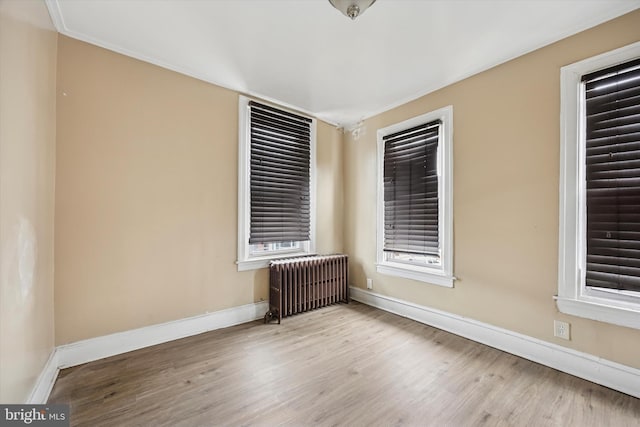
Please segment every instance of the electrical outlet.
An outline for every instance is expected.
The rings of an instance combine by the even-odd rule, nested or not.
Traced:
[[[567,322],[560,321],[556,320],[554,320],[554,336],[557,337],[567,340],[570,340],[570,324]]]
[[[367,278],[367,289],[372,289],[373,287],[372,280],[371,278]]]

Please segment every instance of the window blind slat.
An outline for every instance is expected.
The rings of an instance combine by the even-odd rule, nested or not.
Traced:
[[[618,152],[635,151],[640,151],[640,133],[637,141],[623,142],[619,142],[611,144],[605,145],[592,146],[587,149],[587,155],[591,157],[595,155],[608,155],[614,151]]]
[[[310,118],[302,116],[286,111],[267,105],[254,101],[249,101],[249,105],[252,111],[256,111],[283,117],[285,117],[292,121],[311,123],[312,120]]]
[[[635,134],[640,132],[640,123],[636,122],[623,124],[617,126],[613,126],[604,128],[595,128],[591,129],[590,136],[594,138],[599,138],[616,137],[622,135],[631,134]]]
[[[287,135],[296,136],[294,137],[309,135],[308,123],[301,122],[297,123],[288,121],[277,116],[261,114],[259,111],[254,111],[252,120],[254,124],[254,128],[269,132],[282,132]]]
[[[585,102],[588,109],[587,116],[606,111],[610,111],[616,107],[623,107],[631,105],[637,105],[638,99],[640,96],[640,88],[636,87],[632,87],[627,89],[616,92],[604,92],[599,94],[591,93],[591,97]]]

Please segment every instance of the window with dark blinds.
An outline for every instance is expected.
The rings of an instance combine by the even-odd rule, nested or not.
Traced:
[[[439,256],[438,193],[437,155],[441,122],[435,121],[391,134],[383,136],[384,150],[383,179],[384,203],[384,251],[414,254]]]
[[[586,108],[586,206],[587,213],[586,286],[635,291],[640,291],[640,59],[632,61],[583,76]]]
[[[298,241],[308,241],[310,237],[310,169],[311,119],[300,116],[252,101],[248,103],[250,108],[250,229],[249,244],[260,243]]]

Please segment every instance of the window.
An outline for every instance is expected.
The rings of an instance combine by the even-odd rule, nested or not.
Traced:
[[[433,112],[378,130],[378,205],[377,272],[449,287],[453,287],[452,196],[452,126],[453,108],[449,106]]]
[[[620,49],[564,67],[561,71],[561,171],[560,204],[559,283],[557,302],[560,312],[640,329],[640,42]]]
[[[238,241],[238,271],[267,267],[270,259],[312,253],[314,249],[315,185],[315,120],[264,104],[240,96],[239,118]]]

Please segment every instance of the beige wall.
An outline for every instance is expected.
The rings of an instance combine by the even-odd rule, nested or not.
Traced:
[[[2,1],[0,7],[0,263],[0,403],[25,403],[53,348],[54,341],[53,280],[53,234],[55,159],[55,113],[56,53],[57,37],[43,1]]]
[[[62,344],[267,299],[267,270],[238,273],[235,265],[237,232],[237,93],[62,36],[58,40],[57,112],[54,102],[56,43],[43,3],[1,1],[2,20],[0,41],[1,173],[2,313],[0,319],[0,401],[24,401],[53,345],[53,191],[55,173],[55,344]],[[556,293],[558,223],[559,69],[562,65],[639,40],[640,10],[443,89],[366,121],[363,135],[357,140],[345,139],[333,126],[318,122],[318,252],[348,252],[355,286],[364,287],[366,276],[374,279],[374,291],[469,317],[640,368],[640,331],[558,314],[551,297]],[[449,104],[454,105],[454,219],[456,287],[452,290],[375,273],[375,130]],[[566,319],[572,323],[572,342],[552,338],[552,319]]]
[[[58,63],[58,120],[57,147],[55,312],[56,318],[56,343],[61,344],[255,302],[267,298],[267,269],[239,273],[235,264],[237,252],[237,195],[238,93],[222,88],[60,35]],[[318,186],[318,251],[332,252],[342,250],[342,163],[341,134],[331,126],[319,121],[317,130]]]
[[[640,331],[559,314],[552,298],[557,292],[559,154],[560,66],[640,40],[640,10],[625,16],[514,60],[365,121],[365,134],[359,140],[345,140],[345,250],[350,255],[352,279],[354,286],[365,288],[366,277],[372,277],[375,292],[465,316],[635,367],[640,369]],[[376,221],[376,130],[447,105],[454,105],[454,273],[460,280],[450,289],[379,274],[375,271]],[[568,342],[553,337],[553,318],[566,320],[572,323],[572,341]]]

